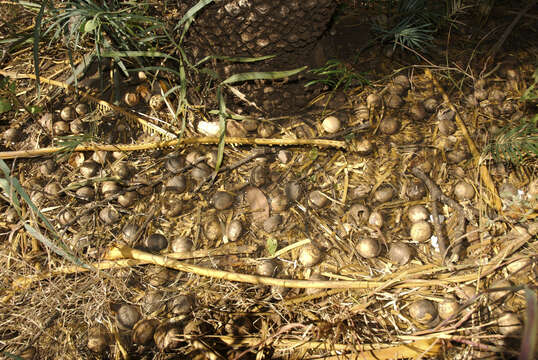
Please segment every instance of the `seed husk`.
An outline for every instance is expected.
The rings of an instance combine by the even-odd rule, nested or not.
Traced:
[[[368,224],[376,227],[381,228],[382,227],[384,222],[382,214],[378,211],[375,211],[371,213],[368,219]]]
[[[75,193],[76,197],[84,201],[92,201],[95,197],[95,192],[93,188],[89,186],[84,186],[78,189],[77,189]]]
[[[400,125],[399,121],[396,118],[392,117],[384,117],[379,126],[379,130],[384,134],[387,135],[392,135],[399,131]]]
[[[266,219],[263,224],[263,227],[266,232],[271,233],[277,231],[282,222],[282,216],[279,214],[275,214]]]
[[[250,177],[250,182],[253,186],[260,187],[267,183],[268,183],[268,172],[267,168],[263,165],[258,165],[252,169]]]
[[[421,102],[416,102],[418,103],[413,104],[409,110],[411,117],[414,121],[420,121],[424,120],[427,116],[427,113],[424,104]]]
[[[166,191],[177,193],[183,193],[186,189],[186,181],[185,176],[181,175],[177,175],[167,180],[166,185]]]
[[[177,348],[181,344],[180,340],[182,335],[179,329],[177,324],[168,322],[160,325],[156,328],[154,335],[154,341],[157,347],[160,351],[164,351],[173,349]]]
[[[127,243],[131,243],[135,241],[136,239],[136,235],[139,229],[139,226],[133,223],[129,223],[123,228],[122,233],[123,238]]]
[[[368,108],[375,108],[381,106],[382,99],[381,98],[378,94],[374,93],[367,95],[367,100],[366,98]]]
[[[506,336],[513,335],[517,335],[521,334],[522,328],[522,324],[520,319],[515,313],[511,312],[504,312],[497,320],[498,325],[500,333]]]
[[[424,107],[427,112],[432,113],[436,111],[439,104],[439,103],[437,99],[433,97],[430,97],[424,100]]]
[[[185,295],[180,295],[176,297],[171,301],[170,308],[171,312],[176,315],[187,314],[194,310],[195,306],[195,300],[193,296],[184,294]]]
[[[183,157],[179,156],[175,156],[167,159],[165,163],[165,166],[167,170],[175,174],[179,173],[183,168],[185,164],[185,160]]]
[[[222,236],[222,228],[220,223],[217,219],[213,218],[210,218],[204,227],[204,233],[208,240],[213,241],[217,240],[218,239]]]
[[[421,199],[426,195],[426,189],[422,181],[413,181],[408,187],[406,193],[407,191],[407,195],[411,201],[413,201]]]

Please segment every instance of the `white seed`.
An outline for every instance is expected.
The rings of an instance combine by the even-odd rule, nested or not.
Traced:
[[[341,127],[341,123],[339,119],[337,117],[333,116],[328,116],[323,120],[322,125],[323,129],[327,132],[333,134],[331,133],[335,133],[339,131]]]

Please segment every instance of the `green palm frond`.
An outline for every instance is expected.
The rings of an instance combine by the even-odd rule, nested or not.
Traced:
[[[516,165],[532,163],[537,164],[538,158],[538,115],[535,115],[534,118],[523,122],[516,126],[502,129],[500,133],[488,147],[487,149],[497,161],[507,161]]]

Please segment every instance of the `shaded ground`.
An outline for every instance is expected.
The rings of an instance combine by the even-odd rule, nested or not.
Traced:
[[[137,77],[121,82],[122,99],[115,108],[112,90],[93,94],[106,103],[42,82],[40,98],[35,97],[35,80],[15,78],[14,110],[2,114],[3,153],[11,177],[18,180],[37,208],[52,223],[53,233],[20,196],[21,211],[18,215],[6,189],[14,180],[2,182],[0,324],[0,351],[26,358],[144,358],[148,359],[197,358],[295,359],[332,358],[439,358],[444,359],[513,358],[518,355],[528,317],[536,291],[537,162],[531,151],[516,164],[485,151],[502,127],[520,128],[522,119],[536,119],[536,101],[521,101],[538,63],[535,10],[528,12],[509,36],[497,58],[488,60],[487,54],[516,15],[513,9],[501,6],[482,22],[472,22],[473,11],[462,15],[459,28],[450,27],[427,55],[398,51],[388,55],[383,44],[368,44],[368,12],[343,17],[322,40],[325,54],[335,52],[347,70],[358,72],[372,82],[332,92],[320,85],[305,92],[303,84],[283,81],[237,85],[260,108],[290,103],[291,112],[277,118],[229,95],[229,107],[238,117],[227,122],[227,134],[246,139],[247,145],[226,144],[221,171],[213,178],[218,147],[205,141],[179,146],[162,146],[167,132],[178,133],[180,126],[167,108],[143,99],[131,107],[125,97],[127,91],[159,93],[159,82]],[[189,90],[191,105],[185,115],[184,139],[198,139],[217,117],[214,87]],[[40,51],[41,77],[65,81],[72,74],[64,49],[43,47]],[[4,58],[2,74],[33,74],[31,48],[26,46]],[[7,151],[43,148],[55,145],[66,149],[32,158]],[[59,138],[79,128],[93,140],[85,151],[71,151],[83,138]],[[24,25],[28,18],[6,10],[2,33],[11,34],[7,20]],[[35,232],[67,247],[63,249],[43,246]],[[92,270],[74,266],[65,256],[67,250]],[[40,105],[42,111],[32,116],[22,109]],[[94,144],[112,144],[115,151],[101,151]],[[123,145],[151,144],[134,152]],[[271,146],[248,144],[256,139],[268,141]],[[463,122],[450,112],[453,105]],[[449,253],[442,257],[443,241]],[[438,84],[423,69],[429,68]]]

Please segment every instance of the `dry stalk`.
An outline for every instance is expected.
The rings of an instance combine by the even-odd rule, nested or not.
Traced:
[[[442,96],[444,101],[455,114],[456,123],[462,132],[466,140],[475,162],[479,169],[480,177],[493,197],[493,206],[499,213],[502,208],[502,203],[495,186],[488,171],[486,166],[480,162],[480,154],[477,148],[457,110],[449,98],[448,95],[429,69],[425,69],[425,73],[432,81]]]

